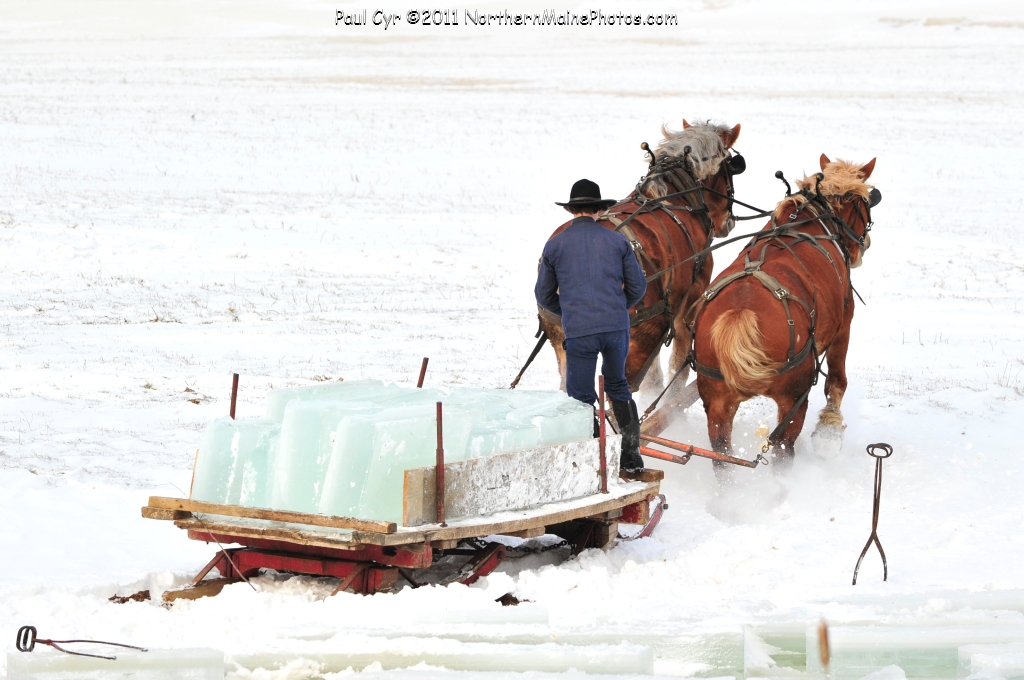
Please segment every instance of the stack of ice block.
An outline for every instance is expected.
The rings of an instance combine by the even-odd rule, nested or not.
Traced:
[[[559,392],[468,388],[450,390],[409,388],[375,381],[356,381],[270,391],[265,417],[242,420],[218,419],[207,428],[196,464],[191,498],[209,502],[392,521],[401,521],[404,471],[434,464],[436,444],[436,402],[442,401],[445,460],[450,462],[582,440],[592,436],[593,409]]]

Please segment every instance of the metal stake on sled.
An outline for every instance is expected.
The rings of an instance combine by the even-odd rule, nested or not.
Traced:
[[[416,387],[421,389],[423,386],[425,377],[429,360],[429,357],[423,357],[419,374]]]
[[[882,461],[893,454],[893,448],[887,443],[878,443],[867,446],[867,453],[876,459],[874,482],[874,493],[872,527],[871,533],[857,561],[853,576],[852,585],[856,585],[859,567],[873,541],[878,548],[883,564],[883,581],[887,581],[887,563],[885,554],[877,535],[877,528],[879,516],[882,475]],[[882,450],[884,454],[876,454],[875,450]]]
[[[235,373],[234,372],[232,380],[232,385],[230,401],[229,415],[232,420],[234,420],[236,416],[236,409],[238,392],[239,382],[239,374]]]

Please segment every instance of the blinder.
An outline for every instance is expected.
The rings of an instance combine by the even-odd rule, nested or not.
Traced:
[[[742,174],[746,168],[745,158],[741,155],[736,153],[725,161],[728,167],[729,171],[732,175],[737,175]]]
[[[869,205],[872,209],[875,207],[881,202],[882,198],[881,192],[876,188],[872,188],[869,194]]]

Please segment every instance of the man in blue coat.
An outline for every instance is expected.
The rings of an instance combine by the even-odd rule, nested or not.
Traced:
[[[541,260],[535,294],[538,304],[553,314],[561,316],[565,336],[567,393],[572,397],[593,406],[597,399],[594,383],[597,355],[601,355],[605,385],[622,438],[620,469],[630,472],[643,471],[643,462],[639,452],[639,417],[625,375],[625,367],[630,341],[629,309],[641,299],[646,291],[646,280],[628,240],[621,234],[606,228],[594,220],[596,216],[616,202],[602,199],[597,183],[584,179],[573,184],[568,203],[557,203],[575,216],[570,225],[546,243]]]

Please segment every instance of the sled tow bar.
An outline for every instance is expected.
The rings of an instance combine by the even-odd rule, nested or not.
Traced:
[[[692,455],[751,468],[756,468],[759,460],[750,461],[693,446],[654,436],[641,433],[640,438],[645,441],[681,452],[686,455],[680,456],[641,446],[641,454],[650,457],[686,465]]]

